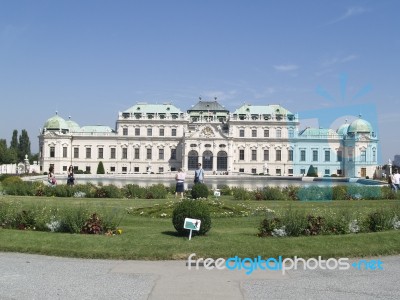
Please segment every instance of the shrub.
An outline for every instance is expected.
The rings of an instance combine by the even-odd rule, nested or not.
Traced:
[[[393,221],[394,217],[391,211],[381,209],[381,210],[369,213],[367,216],[367,220],[366,220],[369,230],[373,232],[381,231],[391,229],[393,228]]]
[[[310,165],[310,167],[309,168],[306,176],[309,177],[318,177],[318,175],[316,169],[312,166],[314,165]]]
[[[234,187],[236,188],[232,188],[232,190],[233,198],[236,200],[252,200],[253,198],[251,192],[241,187]]]
[[[304,213],[301,212],[297,210],[293,210],[292,208],[289,208],[284,214],[282,218],[282,226],[283,224],[285,226],[285,230],[288,236],[300,236],[300,235],[305,233],[305,229],[306,229],[308,225],[307,220],[305,217]]]
[[[209,192],[207,185],[206,185],[202,183],[198,183],[193,185],[191,192],[191,195],[193,199],[204,198],[208,198]]]
[[[81,230],[81,233],[88,234],[101,234],[103,231],[102,222],[98,214],[97,213],[93,213],[90,218],[86,221]]]
[[[286,195],[282,192],[280,188],[276,187],[264,187],[262,191],[263,199],[264,200],[287,200],[287,199]]]
[[[332,200],[332,188],[330,187],[329,187],[310,186],[299,189],[297,196],[298,196],[299,200],[304,201],[321,201]]]
[[[125,197],[130,198],[144,198],[145,193],[145,189],[136,184],[127,184],[129,185],[125,185],[123,189],[124,191]]]
[[[292,200],[296,201],[299,200],[298,196],[298,192],[300,189],[300,187],[298,186],[290,186],[292,185],[285,187],[282,190],[282,191],[286,196],[288,200]]]
[[[103,161],[99,161],[96,174],[105,174],[105,171],[104,166],[102,162]]]
[[[337,185],[332,187],[332,199],[335,200],[346,200],[347,198],[347,187],[343,185]]]
[[[162,184],[155,184],[145,189],[145,198],[148,199],[164,199],[167,197],[168,191],[166,187]]]
[[[219,189],[221,193],[221,195],[225,195],[230,196],[232,195],[232,191],[230,187],[228,185],[224,185],[219,188]]]
[[[211,226],[211,217],[209,209],[206,203],[200,200],[184,200],[177,204],[172,214],[172,222],[174,227],[180,235],[187,235],[188,231],[184,227],[184,222],[185,218],[190,218],[197,219],[201,220],[201,224],[200,231],[193,231],[193,234],[204,235],[210,230]]]
[[[320,234],[323,230],[323,227],[325,223],[325,219],[323,217],[319,216],[316,217],[312,215],[308,215],[307,218],[308,225],[307,226],[304,232],[307,235],[316,235]]]
[[[274,230],[280,229],[282,227],[281,222],[281,220],[271,213],[272,214],[267,214],[267,217],[263,220],[261,222],[259,227],[259,231],[258,236],[262,237],[271,236],[273,235]]]
[[[63,211],[63,213],[60,217],[60,226],[59,231],[61,232],[76,233],[80,233],[83,227],[86,223],[90,215],[89,214],[87,209],[80,207],[76,207],[74,208]]]
[[[122,194],[121,195],[121,191],[117,186],[110,184],[111,185],[107,185],[96,188],[96,190],[94,196],[96,198],[121,198]]]

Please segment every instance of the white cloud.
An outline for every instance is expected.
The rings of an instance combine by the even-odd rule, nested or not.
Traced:
[[[321,63],[322,67],[330,67],[337,64],[341,64],[352,61],[358,58],[358,56],[353,54],[351,54],[344,57],[335,57],[328,59],[327,59]]]
[[[299,66],[292,64],[289,64],[285,65],[275,65],[274,68],[276,71],[285,72],[293,71],[298,69],[299,67]]]
[[[371,10],[366,8],[360,7],[349,7],[346,12],[339,17],[332,21],[327,24],[328,25],[336,23],[347,19],[352,17],[366,13],[370,11]]]

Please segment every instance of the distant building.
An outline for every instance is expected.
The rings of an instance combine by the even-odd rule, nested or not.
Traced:
[[[171,104],[156,104],[138,103],[125,111],[119,113],[115,129],[100,125],[80,127],[77,123],[71,120],[65,120],[57,114],[46,121],[39,137],[41,171],[47,171],[50,166],[54,166],[56,173],[64,173],[71,164],[83,171],[95,173],[99,161],[103,162],[106,173],[167,173],[178,169],[193,170],[197,167],[197,163],[201,162],[205,171],[211,173],[227,173],[232,174],[243,173],[258,174],[262,173],[277,176],[301,176],[306,174],[311,164],[317,171],[319,176],[373,177],[377,164],[378,140],[369,122],[360,118],[348,124],[344,124],[337,129],[308,128],[299,131],[300,120],[297,115],[279,105],[255,105],[245,104],[231,112],[216,101],[201,101],[185,112]]]
[[[398,166],[400,166],[400,155],[396,155],[394,156],[393,165]]]

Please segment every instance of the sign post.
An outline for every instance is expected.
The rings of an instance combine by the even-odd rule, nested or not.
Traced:
[[[191,240],[192,235],[192,231],[194,230],[199,231],[200,229],[201,224],[201,220],[188,218],[185,218],[184,223],[184,229],[189,229],[190,231],[189,236],[189,240]]]

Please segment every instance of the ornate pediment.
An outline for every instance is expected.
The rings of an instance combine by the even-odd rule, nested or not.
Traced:
[[[207,125],[203,126],[196,127],[196,129],[191,132],[187,137],[187,138],[192,139],[226,139],[227,137],[223,134],[219,128],[218,129],[211,125]]]
[[[215,137],[215,135],[214,131],[211,126],[205,126],[201,131],[199,136],[202,137],[210,138]]]

